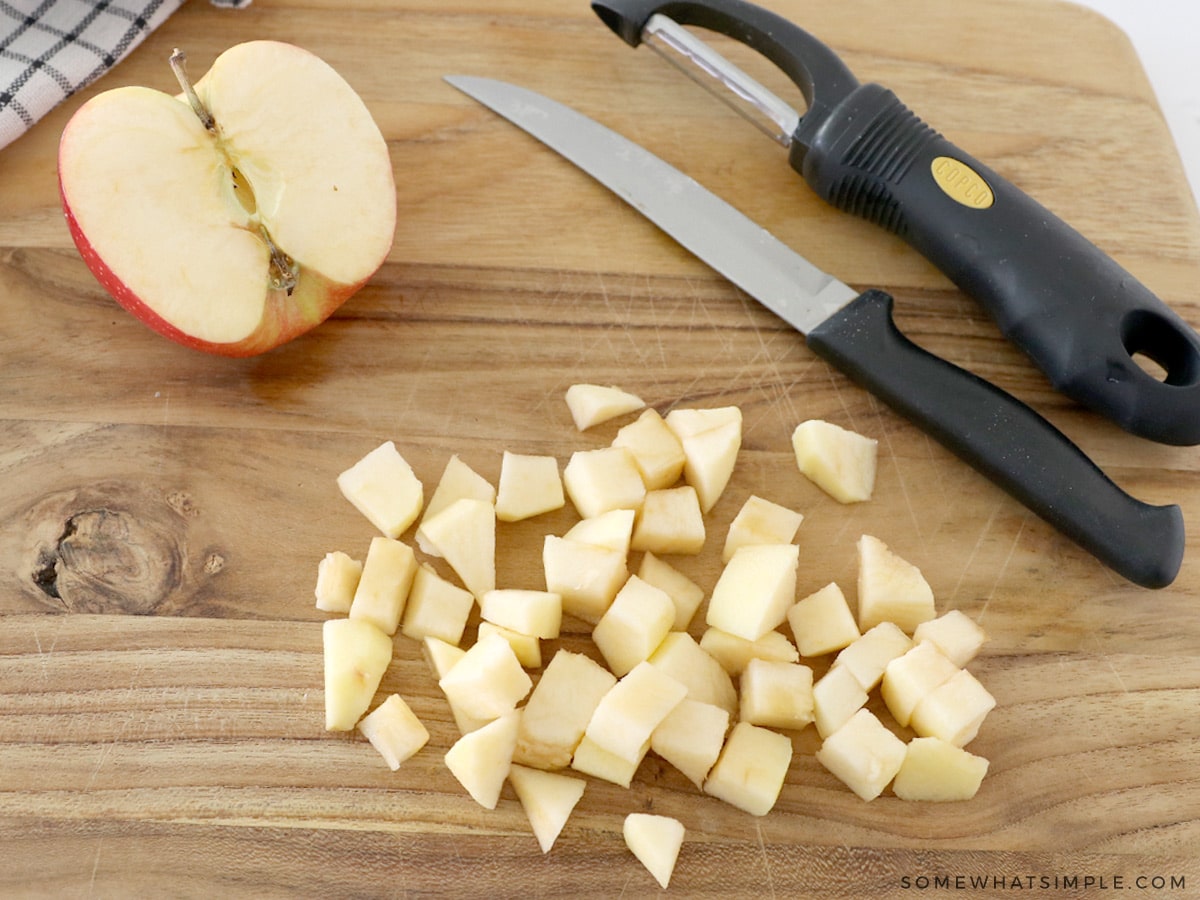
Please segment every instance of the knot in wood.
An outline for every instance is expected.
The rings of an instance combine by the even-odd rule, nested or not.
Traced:
[[[71,612],[96,613],[151,614],[180,587],[183,578],[185,525],[170,507],[143,490],[109,484],[67,492],[46,499],[31,511],[37,520],[34,531],[39,534],[30,580],[57,606]]]

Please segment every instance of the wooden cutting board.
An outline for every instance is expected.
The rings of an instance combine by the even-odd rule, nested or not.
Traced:
[[[880,897],[1022,895],[1096,897],[1133,885],[1165,898],[1200,894],[1200,724],[1200,487],[1196,451],[1137,440],[1058,396],[971,302],[897,239],[822,205],[788,168],[782,151],[652,54],[619,43],[579,0],[262,0],[237,13],[194,0],[95,88],[74,97],[0,155],[0,892],[8,896],[636,896],[659,891],[621,842],[622,816],[645,810],[679,817],[688,833],[670,891],[681,896]],[[323,731],[321,621],[312,594],[318,560],[334,548],[362,557],[373,530],[337,493],[335,475],[383,440],[394,440],[430,490],[453,453],[494,481],[503,450],[558,456],[609,443],[619,422],[578,434],[562,399],[570,383],[620,384],[659,408],[737,404],[745,413],[745,444],[730,488],[708,520],[711,550],[677,565],[711,589],[725,527],[751,493],[802,510],[800,591],[836,580],[854,597],[855,539],[873,533],[925,572],[941,610],[960,609],[986,627],[991,642],[971,668],[999,701],[971,749],[992,763],[978,797],[958,805],[859,800],[816,763],[813,729],[794,736],[795,758],[776,809],[758,819],[701,794],[668,765],[650,757],[628,790],[593,779],[552,853],[542,855],[510,787],[494,812],[476,806],[441,763],[457,732],[416,644],[400,637],[382,691],[403,694],[432,732],[428,747],[393,774],[362,738]],[[387,266],[322,329],[280,350],[246,362],[209,358],[166,343],[118,308],[91,278],[71,244],[56,201],[55,143],[70,113],[94,92],[130,82],[175,90],[165,57],[180,45],[198,74],[229,44],[266,36],[301,43],[329,60],[361,93],[391,144],[402,219]],[[1181,504],[1192,536],[1179,579],[1161,592],[1132,588],[812,355],[795,335],[579,172],[440,81],[455,72],[511,79],[574,104],[678,165],[849,284],[893,290],[901,326],[919,343],[1013,392],[1055,422],[1127,490],[1148,502]],[[850,0],[834,3],[768,0],[838,50],[862,80],[884,81],[923,117],[1092,237],[1193,323],[1200,323],[1200,222],[1163,120],[1130,43],[1107,21],[1053,0]],[[879,486],[871,502],[843,508],[798,476],[788,440],[796,423],[826,417],[880,440]],[[570,508],[500,529],[498,567],[503,586],[539,587],[541,539],[576,520]],[[572,622],[561,646],[585,647],[585,628]]]

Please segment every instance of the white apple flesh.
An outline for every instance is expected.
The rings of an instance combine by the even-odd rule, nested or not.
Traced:
[[[121,87],[99,94],[80,107],[65,127],[59,146],[59,188],[70,232],[87,266],[121,305],[154,330],[188,347],[225,356],[251,356],[279,346],[323,322],[379,269],[391,248],[396,222],[395,186],[388,147],[364,102],[332,67],[305,49],[276,41],[251,41],[225,50],[193,88],[200,112],[185,99],[144,87]],[[211,129],[200,119],[202,111],[211,115]]]

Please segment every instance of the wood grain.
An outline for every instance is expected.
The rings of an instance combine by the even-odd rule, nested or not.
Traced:
[[[787,168],[780,150],[650,54],[622,46],[581,3],[532,0],[260,0],[238,13],[190,2],[103,82],[71,99],[0,156],[0,874],[5,897],[170,896],[641,896],[659,891],[620,839],[624,813],[647,810],[679,816],[689,831],[670,891],[683,896],[925,897],[993,895],[1111,897],[1116,879],[1142,897],[1200,894],[1200,617],[1196,538],[1174,586],[1154,593],[1129,586],[812,356],[792,332],[573,169],[440,81],[452,71],[508,78],[569,101],[682,167],[843,280],[896,292],[900,325],[918,342],[1022,397],[1067,432],[1119,483],[1148,502],[1181,504],[1191,533],[1200,531],[1196,451],[1153,445],[1125,434],[1066,402],[943,276],[892,237],[823,206]],[[493,813],[474,805],[441,763],[455,726],[415,644],[401,638],[381,691],[403,693],[432,732],[429,746],[393,774],[363,739],[323,731],[320,620],[311,598],[318,559],[333,548],[362,556],[372,529],[336,492],[335,475],[384,439],[393,439],[429,486],[453,452],[494,481],[503,450],[567,456],[609,442],[617,424],[578,434],[561,398],[576,380],[620,384],[658,407],[739,404],[745,415],[745,444],[733,482],[707,524],[719,536],[748,495],[758,494],[803,511],[801,591],[837,580],[853,593],[855,538],[868,531],[923,568],[943,609],[959,608],[983,624],[992,639],[973,668],[999,702],[972,748],[992,762],[976,800],[945,805],[860,801],[815,762],[812,729],[794,736],[796,756],[776,810],[759,820],[702,795],[664,762],[648,758],[629,791],[594,779],[554,850],[543,857],[510,788]],[[55,141],[71,112],[94,92],[130,82],[173,90],[166,55],[183,45],[197,74],[231,43],[264,35],[301,43],[331,61],[361,93],[390,141],[402,220],[389,261],[369,285],[314,334],[255,360],[209,359],[161,340],[119,309],[93,281],[71,244],[57,204]],[[1161,116],[1128,41],[1100,17],[1053,0],[766,2],[836,47],[862,79],[884,81],[928,120],[1091,236],[1190,320],[1199,323],[1200,221]],[[789,432],[808,417],[830,418],[881,440],[877,496],[854,508],[837,505],[796,474]],[[575,521],[570,509],[500,529],[500,580],[508,587],[539,587],[541,538]],[[709,589],[720,568],[717,549],[677,564]],[[586,649],[583,623],[572,622],[557,646]]]

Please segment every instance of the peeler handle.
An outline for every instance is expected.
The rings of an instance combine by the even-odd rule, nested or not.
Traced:
[[[853,212],[898,234],[987,309],[1008,339],[1028,353],[1057,389],[1136,434],[1169,444],[1200,444],[1200,338],[1186,322],[1105,253],[1018,188],[949,142],[919,119],[888,89],[869,83],[853,90],[812,130],[802,121],[792,148],[792,162],[819,195],[837,207]],[[1134,358],[1140,354],[1162,368],[1162,378],[1151,375]]]

